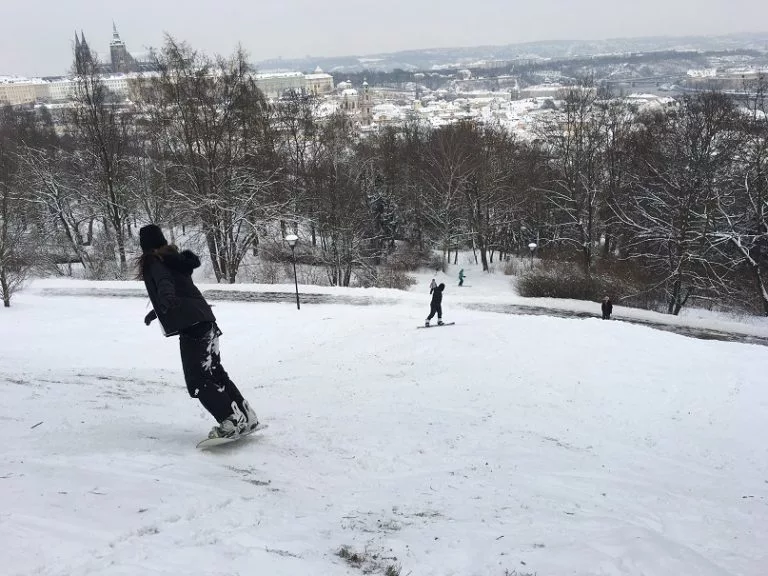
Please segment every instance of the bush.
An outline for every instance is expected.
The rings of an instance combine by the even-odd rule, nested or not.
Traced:
[[[525,259],[511,255],[504,263],[504,275],[518,276],[531,270],[531,264],[530,259]]]
[[[427,266],[430,270],[434,270],[436,272],[445,272],[447,263],[441,254],[435,253],[430,253],[429,258],[428,256]]]
[[[400,270],[393,269],[389,267],[384,267],[378,273],[375,286],[381,288],[389,288],[401,290],[406,290],[417,283],[416,279],[412,276]]]
[[[355,271],[355,284],[359,286],[366,287],[388,288],[402,290],[406,290],[417,283],[415,278],[401,270],[387,266],[364,268]]]
[[[421,250],[416,246],[409,244],[400,244],[395,251],[387,257],[387,266],[393,270],[404,271],[414,271],[424,266],[432,267],[435,255],[431,250]]]
[[[251,270],[251,278],[254,283],[261,284],[280,284],[284,275],[282,267],[278,262],[262,259]],[[292,269],[290,275],[293,276]]]
[[[586,275],[573,264],[563,263],[549,263],[524,273],[520,277],[517,284],[520,295],[527,297],[537,297],[560,298],[595,301],[599,300],[605,295],[610,295],[614,301],[635,291],[634,286],[619,278],[606,273],[597,273],[590,276]]]
[[[298,283],[308,285],[329,286],[329,280],[325,269],[321,266],[298,264],[297,269]],[[288,263],[284,263],[284,278],[293,279],[293,271],[292,264]]]

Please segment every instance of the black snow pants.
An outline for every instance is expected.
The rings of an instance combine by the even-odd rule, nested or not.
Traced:
[[[430,305],[430,313],[428,317],[427,316],[427,320],[431,320],[437,313],[438,319],[442,319],[442,309],[441,304],[434,304],[434,303]]]
[[[214,322],[202,322],[180,332],[180,350],[184,374],[188,391],[191,397],[198,399],[206,410],[219,422],[233,414],[233,401],[243,412],[243,397],[222,366],[219,349],[219,338],[221,331]]]

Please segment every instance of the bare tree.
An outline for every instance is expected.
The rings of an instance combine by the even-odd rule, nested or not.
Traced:
[[[276,149],[266,102],[255,84],[244,52],[240,49],[230,59],[220,58],[213,61],[168,36],[157,61],[160,74],[144,91],[145,113],[150,117],[155,137],[162,143],[163,155],[173,176],[169,180],[176,199],[175,205],[180,212],[196,215],[200,221],[217,280],[234,283],[241,261],[258,237],[258,223],[278,216],[284,209],[273,194],[279,168],[276,158]]]
[[[741,125],[743,140],[738,158],[740,167],[732,187],[720,189],[717,197],[718,223],[711,235],[713,246],[722,252],[724,260],[731,263],[734,269],[746,268],[753,279],[754,292],[761,303],[764,316],[768,316],[768,286],[766,282],[766,268],[768,264],[768,78],[762,76],[745,84],[745,92],[747,96],[747,113]]]
[[[715,228],[717,192],[729,185],[736,142],[732,136],[736,118],[732,102],[722,94],[709,93],[683,98],[677,110],[646,120],[643,133],[639,135],[646,145],[638,151],[638,164],[631,192],[615,210],[617,217],[633,234],[628,246],[629,256],[648,266],[655,274],[667,300],[667,312],[677,315],[690,298],[708,298],[718,286],[723,288],[724,272],[715,252],[710,249],[709,238]]]
[[[82,191],[89,194],[92,198],[104,225],[104,231],[109,239],[113,236],[120,276],[126,274],[126,240],[129,217],[127,176],[129,139],[133,124],[128,109],[106,88],[100,71],[101,65],[97,57],[89,52],[75,51],[75,99],[69,120],[77,140],[77,148],[73,158],[78,163],[82,180],[80,184]]]
[[[463,193],[477,171],[477,157],[473,153],[472,135],[476,129],[472,123],[464,122],[441,128],[433,132],[426,143],[420,159],[421,176],[423,191],[422,197],[424,217],[445,257],[463,239],[467,239],[462,220],[461,202]]]
[[[278,150],[284,168],[281,184],[285,192],[283,196],[289,204],[290,218],[296,226],[300,220],[305,219],[309,227],[312,246],[316,246],[317,240],[315,209],[317,198],[315,187],[312,180],[317,168],[320,144],[319,135],[320,127],[317,120],[318,98],[313,95],[306,95],[293,91],[274,104],[273,114]]]
[[[562,108],[545,117],[537,130],[548,151],[554,179],[545,186],[549,200],[555,208],[555,225],[557,229],[553,239],[567,246],[573,246],[580,252],[582,265],[586,275],[590,274],[600,233],[600,215],[604,200],[604,177],[602,156],[605,144],[606,133],[600,121],[601,115],[597,104],[597,94],[591,81],[584,81],[583,85],[566,90],[562,96]]]
[[[37,240],[34,233],[33,220],[25,195],[26,191],[21,183],[18,151],[21,143],[30,133],[29,118],[22,112],[7,106],[0,109],[0,294],[4,307],[10,307],[11,298],[13,294],[22,284],[35,263],[36,246]]]
[[[513,153],[513,141],[507,133],[492,127],[486,127],[477,131],[473,139],[473,148],[476,159],[475,170],[464,189],[465,211],[473,246],[479,250],[483,271],[489,271],[488,255],[494,238],[504,226],[512,223],[510,216],[513,205],[512,192],[512,170],[510,164],[514,159]]]
[[[76,261],[82,265],[86,277],[90,276],[93,262],[93,255],[88,251],[93,242],[94,224],[98,213],[91,198],[86,194],[80,184],[79,166],[73,163],[71,151],[61,148],[37,149],[26,146],[20,154],[24,177],[30,189],[29,201],[36,204],[42,225],[45,226],[52,241],[64,253],[60,255],[67,259],[73,255]]]
[[[320,136],[321,147],[319,153],[315,179],[318,201],[316,209],[321,260],[325,266],[330,285],[349,286],[355,269],[369,267],[372,263],[368,261],[367,249],[371,241],[367,207],[361,184],[361,167],[354,167],[352,141],[352,124],[344,114],[336,114],[323,125]]]

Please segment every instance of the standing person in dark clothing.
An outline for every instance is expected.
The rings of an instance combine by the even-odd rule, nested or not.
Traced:
[[[602,311],[602,319],[605,320],[610,319],[612,312],[613,307],[610,298],[606,295],[603,299],[601,307]]]
[[[148,225],[140,229],[140,242],[142,254],[138,262],[138,277],[143,279],[153,308],[144,319],[146,326],[157,318],[166,337],[179,335],[182,364],[187,387],[190,396],[198,399],[219,424],[211,430],[208,438],[233,437],[254,429],[258,424],[257,416],[225,371],[221,363],[219,348],[219,337],[222,333],[216,324],[216,320],[209,305],[192,281],[192,271],[200,266],[200,259],[189,250],[179,252],[175,246],[169,246],[160,228],[155,225]]]
[[[430,308],[430,313],[425,322],[426,327],[430,326],[430,321],[437,313],[438,319],[438,325],[443,325],[442,316],[442,306],[441,306],[444,288],[446,284],[442,283],[432,290],[432,296]]]

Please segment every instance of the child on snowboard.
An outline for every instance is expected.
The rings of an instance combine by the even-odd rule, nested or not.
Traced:
[[[437,314],[438,318],[438,325],[440,326],[444,324],[442,320],[442,308],[441,306],[443,293],[445,286],[443,282],[432,290],[432,297],[430,307],[430,313],[425,322],[425,326],[429,327],[431,319]]]
[[[158,319],[166,337],[179,335],[181,357],[184,374],[189,395],[199,400],[203,406],[220,423],[209,432],[209,438],[235,437],[258,427],[257,416],[225,371],[220,361],[219,344],[220,330],[210,307],[191,279],[193,270],[201,265],[199,258],[189,250],[179,252],[176,247],[168,244],[160,228],[154,224],[140,228],[140,242],[142,254],[137,263],[138,277],[144,281],[153,309],[143,320],[148,327],[154,319]]]

